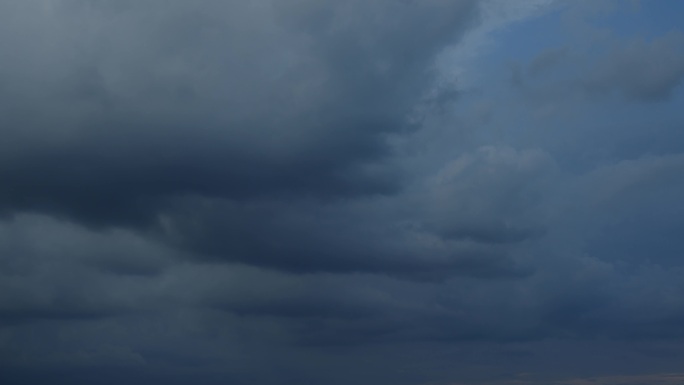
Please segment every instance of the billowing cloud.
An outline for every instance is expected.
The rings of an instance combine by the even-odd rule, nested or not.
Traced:
[[[119,1],[41,1],[0,3],[0,180],[0,383],[56,383],[237,383],[389,384],[649,382],[679,381],[678,376],[613,376],[618,374],[663,373],[680,368],[684,320],[682,242],[684,147],[681,110],[682,28],[644,2],[641,9],[619,3],[474,0],[384,1]],[[640,12],[663,22],[653,27]]]
[[[445,44],[454,42],[475,19],[474,1],[387,2],[350,4],[295,2],[288,4],[265,2],[237,4],[208,1],[191,5],[185,3],[127,2],[114,7],[100,2],[63,1],[58,3],[6,4],[3,48],[14,53],[3,67],[4,132],[1,203],[5,211],[26,210],[46,211],[98,225],[151,222],[173,197],[191,195],[247,200],[268,196],[299,195],[324,198],[390,193],[403,184],[386,160],[390,152],[386,138],[411,128],[408,118],[423,94],[431,87],[430,62]]]

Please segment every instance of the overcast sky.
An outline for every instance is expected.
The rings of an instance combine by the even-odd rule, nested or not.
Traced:
[[[474,385],[682,384],[684,357],[684,1],[543,0],[0,0],[0,384],[14,384]]]

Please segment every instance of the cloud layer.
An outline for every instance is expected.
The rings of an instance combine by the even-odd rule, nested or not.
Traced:
[[[684,312],[682,262],[684,140],[681,111],[684,56],[680,26],[623,26],[654,10],[610,2],[597,8],[589,2],[524,1],[515,6],[499,1],[199,1],[61,1],[0,2],[0,134],[0,383],[37,383],[53,377],[65,383],[352,383],[402,384],[503,383],[526,371],[545,379],[667,372],[681,365]]]

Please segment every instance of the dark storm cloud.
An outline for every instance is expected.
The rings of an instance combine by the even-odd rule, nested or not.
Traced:
[[[389,302],[367,298],[368,292],[352,292],[354,279],[321,292],[320,282],[278,295],[266,287],[266,299],[247,295],[265,278],[258,273],[237,298],[227,302],[214,294],[194,297],[173,284],[178,268],[191,270],[196,262],[236,263],[296,273],[338,272],[370,272],[369,281],[387,275],[431,282],[455,276],[506,280],[531,274],[514,260],[509,246],[528,237],[527,228],[518,230],[515,211],[503,223],[494,218],[474,225],[441,223],[438,230],[426,224],[435,213],[410,195],[397,194],[405,182],[392,155],[389,136],[410,133],[423,114],[418,105],[436,84],[432,66],[436,53],[455,42],[476,17],[475,1],[319,3],[314,2],[230,4],[208,1],[192,5],[178,2],[129,2],[123,3],[81,2],[6,4],[2,48],[16,52],[2,69],[4,106],[0,201],[3,211],[21,219],[7,226],[28,227],[26,239],[9,248],[2,262],[13,266],[4,277],[3,314],[18,321],[119,316],[167,306],[205,307],[247,318],[290,319],[282,322],[301,344],[320,346],[378,341],[481,335],[476,321],[451,314],[453,310],[407,309],[398,298]],[[167,271],[176,253],[145,239],[145,235],[192,254],[189,264]],[[22,210],[61,217],[59,221],[45,217],[21,224]],[[407,324],[394,318],[414,319],[426,325],[406,335]],[[443,333],[450,319],[463,324],[466,331]],[[146,224],[140,234],[106,228],[121,226],[135,230]],[[443,199],[459,199],[429,184]],[[450,211],[456,216],[465,209],[458,207]],[[61,240],[57,247],[46,236]],[[399,286],[404,301],[409,293]],[[34,252],[31,243],[45,248]]]
[[[308,200],[242,202],[200,199],[177,201],[173,210],[168,210],[160,219],[162,224],[157,236],[166,242],[196,255],[201,260],[232,262],[296,272],[370,272],[419,279],[442,279],[452,276],[467,276],[484,278],[518,278],[532,273],[533,269],[515,258],[515,251],[520,244],[543,235],[545,225],[539,215],[538,197],[553,180],[554,162],[542,151],[518,151],[505,147],[485,147],[471,153],[464,154],[409,191],[390,197],[373,197],[329,204]]]
[[[185,210],[170,213],[165,219],[162,238],[181,248],[197,254],[200,259],[242,263],[250,265],[275,268],[292,272],[355,272],[362,271],[425,279],[437,279],[455,275],[487,277],[513,277],[526,273],[508,254],[509,248],[487,238],[483,244],[466,239],[451,240],[433,232],[422,224],[430,214],[419,211],[409,216],[402,213],[420,210],[420,207],[405,207],[412,203],[404,197],[393,202],[380,202],[376,199],[332,206],[307,203],[301,204],[276,202],[252,204],[239,204],[213,201],[191,202]],[[480,230],[484,232],[497,231],[495,223],[493,231],[486,223]]]
[[[113,8],[102,2],[64,2],[56,4],[5,5],[13,16],[3,28],[10,31],[0,43],[6,48],[20,48],[3,69],[6,130],[0,170],[0,208],[7,213],[26,211],[46,213],[100,228],[111,226],[145,228],[165,242],[211,258],[297,272],[334,271],[367,271],[433,279],[453,274],[486,277],[513,277],[527,274],[508,257],[508,248],[495,245],[525,240],[536,231],[493,218],[475,219],[477,208],[449,230],[419,229],[431,213],[392,218],[372,208],[376,196],[396,195],[410,181],[394,154],[389,139],[412,132],[426,110],[419,105],[437,85],[433,65],[434,57],[447,45],[455,43],[476,18],[475,1],[381,2],[325,3],[313,2],[229,4],[209,0],[195,5],[167,1],[160,10],[155,2],[122,3]],[[145,266],[127,266],[115,257],[105,269],[145,273]],[[370,199],[365,208],[349,208],[349,199]],[[386,212],[413,203],[396,201]],[[417,229],[405,229],[401,222],[414,222]]]
[[[451,384],[454,378],[474,378],[490,384],[533,371],[553,376],[603,370],[679,368],[684,334],[683,233],[681,113],[673,106],[680,98],[681,36],[677,33],[641,40],[628,36],[563,41],[562,48],[522,45],[515,26],[499,37],[507,44],[491,59],[477,40],[479,20],[486,35],[504,18],[545,1],[249,1],[38,1],[0,4],[0,88],[0,382],[176,383]],[[466,86],[452,88],[435,66],[435,56],[452,43],[457,57],[478,56],[476,76],[457,59],[439,70],[461,74]],[[515,89],[502,78],[512,55],[519,61]]]
[[[182,273],[176,278],[176,286],[185,288],[187,302],[204,304],[208,308],[235,315],[245,320],[272,319],[288,331],[287,335],[296,343],[306,346],[352,346],[394,342],[488,340],[492,339],[515,340],[535,337],[529,320],[524,316],[516,315],[516,300],[493,303],[477,300],[478,295],[486,295],[470,288],[472,283],[411,282],[368,274],[323,274],[295,276],[249,268],[231,269],[223,272],[216,267],[202,273],[204,283],[187,281],[192,274]],[[449,293],[471,291],[472,298],[465,300]],[[503,281],[497,291],[511,286],[510,281]],[[501,316],[497,320],[490,318],[493,312]],[[260,282],[258,289],[253,286],[254,281]]]
[[[578,180],[573,190],[568,192],[583,202],[581,206],[575,206],[573,216],[566,218],[566,223],[581,222],[583,228],[572,228],[573,237],[583,237],[585,250],[590,253],[612,263],[628,263],[637,265],[647,262],[672,268],[682,266],[681,253],[684,246],[675,235],[682,230],[681,217],[684,209],[679,198],[684,191],[684,184],[679,176],[684,169],[684,159],[681,154],[668,154],[660,156],[646,155],[636,159],[625,160],[597,168]]]
[[[416,103],[431,86],[430,63],[444,45],[455,41],[474,18],[474,1],[386,2],[325,3],[302,1],[287,3],[253,2],[245,4],[204,1],[199,3],[163,2],[128,2],[112,7],[103,2],[71,2],[4,5],[2,50],[13,53],[2,70],[3,85],[0,96],[6,103],[3,112],[4,140],[0,180],[5,187],[0,197],[4,211],[31,210],[55,213],[98,225],[152,221],[156,212],[165,208],[167,198],[189,194],[247,200],[265,196],[306,195],[317,197],[340,197],[394,192],[403,183],[385,160],[389,153],[386,137],[406,131]]]
[[[444,279],[452,275],[485,278],[518,278],[531,273],[511,258],[508,245],[529,237],[528,230],[515,227],[515,218],[472,224],[441,224],[439,231],[423,225],[434,214],[401,195],[388,204],[377,201],[377,194],[395,193],[403,182],[391,163],[388,136],[405,134],[420,117],[417,105],[435,85],[431,61],[444,46],[454,43],[475,18],[475,2],[335,3],[314,2],[231,4],[211,1],[192,6],[182,2],[165,2],[162,10],[153,2],[121,3],[114,7],[100,2],[6,4],[3,48],[16,51],[3,68],[4,128],[0,195],[4,212],[38,211],[102,229],[114,225],[156,225],[147,235],[195,255],[194,260],[233,262],[299,273],[362,271],[414,279]],[[76,228],[94,243],[82,244],[78,235],[62,234],[69,256],[85,255],[41,278],[41,286],[17,285],[16,301],[28,295],[45,296],[35,307],[50,313],[71,301],[85,309],[96,307],[91,301],[106,304],[116,282],[98,281],[98,274],[125,280],[153,281],[166,263],[136,250],[136,240],[114,235],[114,241],[82,228]],[[333,298],[330,304],[304,301],[302,305],[264,304],[269,308],[313,314],[341,304]],[[33,261],[42,269],[50,269],[46,256],[64,254],[50,249]],[[12,264],[29,251],[20,248],[9,250]],[[86,294],[78,291],[87,278],[94,285]],[[252,304],[240,311],[269,313]],[[126,292],[111,301],[127,303]],[[57,231],[51,218],[46,233]],[[33,271],[27,276],[37,280],[42,275]],[[42,235],[31,233],[40,245]]]
[[[151,289],[148,296],[137,297],[131,290],[146,289],[149,279],[159,275],[172,260],[176,253],[148,241],[141,237],[127,231],[113,231],[106,233],[97,233],[69,223],[57,221],[48,217],[32,215],[19,215],[13,220],[1,224],[0,230],[0,323],[16,323],[46,319],[72,320],[109,317],[139,311],[142,303],[155,295]]]
[[[576,339],[599,338],[628,341],[671,339],[678,340],[684,337],[682,301],[678,299],[682,292],[682,286],[669,281],[681,273],[681,267],[668,271],[655,267],[645,267],[630,272],[616,271],[612,266],[596,259],[592,261],[585,261],[584,276],[568,280],[560,278],[550,290],[548,300],[540,309],[540,323],[546,326],[546,333],[560,337]],[[665,283],[655,284],[659,280]]]

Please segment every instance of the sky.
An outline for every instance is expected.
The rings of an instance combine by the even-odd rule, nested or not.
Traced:
[[[681,384],[684,380],[684,112],[684,2],[613,0],[196,0],[0,0],[0,384],[185,384],[554,385]]]

